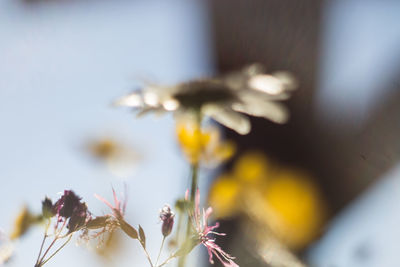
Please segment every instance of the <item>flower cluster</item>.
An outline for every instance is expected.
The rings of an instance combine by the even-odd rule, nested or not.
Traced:
[[[81,201],[82,199],[71,190],[65,190],[63,194],[54,204],[47,196],[42,202],[42,213],[41,217],[45,220],[47,220],[45,233],[44,236],[35,267],[41,267],[46,263],[71,240],[73,234],[78,231],[87,231],[87,225],[92,219],[91,213],[88,210],[86,203]],[[48,254],[52,247],[56,245],[57,241],[67,239],[54,253],[48,256]],[[43,250],[46,239],[52,235],[53,240],[45,251]],[[54,222],[53,233],[48,233],[50,224],[54,217]]]

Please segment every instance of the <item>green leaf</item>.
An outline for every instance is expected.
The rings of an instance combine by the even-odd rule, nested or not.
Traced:
[[[119,221],[121,229],[130,237],[133,239],[138,239],[138,231],[124,220],[122,219],[119,220]]]
[[[139,239],[145,249],[146,245],[146,237],[143,229],[139,224],[139,238],[141,239]]]
[[[91,229],[95,229],[104,228],[106,225],[109,218],[109,216],[107,215],[105,216],[99,216],[91,220],[86,223],[86,228]]]

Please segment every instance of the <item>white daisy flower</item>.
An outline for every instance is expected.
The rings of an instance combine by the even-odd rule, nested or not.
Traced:
[[[121,98],[114,103],[117,105],[131,107],[139,111],[137,115],[141,115],[150,112],[161,114],[165,112],[173,112],[176,114],[199,112],[203,115],[210,117],[225,126],[234,130],[240,134],[246,134],[250,132],[251,128],[249,120],[243,113],[251,116],[260,117],[270,120],[276,123],[284,123],[288,120],[289,114],[287,108],[282,104],[276,101],[285,100],[289,98],[291,91],[297,87],[296,81],[288,72],[277,72],[270,74],[265,74],[264,69],[260,64],[254,64],[244,68],[240,71],[230,73],[226,75],[216,78],[202,79],[194,80],[170,86],[166,86],[150,85]]]

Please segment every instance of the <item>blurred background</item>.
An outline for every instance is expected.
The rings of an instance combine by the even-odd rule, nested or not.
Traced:
[[[108,212],[105,206],[93,197],[94,192],[111,200],[111,184],[121,193],[126,182],[128,189],[127,217],[132,224],[142,224],[146,229],[150,254],[156,255],[160,241],[158,211],[166,203],[172,204],[188,187],[189,169],[176,145],[173,116],[134,118],[133,113],[111,107],[112,101],[136,88],[145,80],[165,84],[227,72],[254,62],[263,63],[269,71],[288,70],[296,76],[300,86],[288,103],[291,113],[290,123],[281,126],[262,119],[252,119],[253,131],[244,137],[226,129],[226,138],[236,141],[238,148],[236,156],[216,173],[204,172],[200,180],[204,193],[210,186],[209,200],[229,237],[217,239],[226,250],[237,257],[239,266],[315,266],[320,267],[399,266],[400,208],[400,168],[398,164],[400,152],[400,2],[371,0],[300,1],[278,0],[226,0],[210,1],[180,0],[116,1],[94,0],[1,0],[0,5],[0,116],[1,128],[0,149],[0,200],[1,206],[0,227],[5,232],[11,231],[14,219],[25,203],[34,211],[39,213],[44,195],[54,198],[65,189],[71,189],[84,198],[95,215]],[[137,244],[127,241],[110,260],[97,256],[83,245],[68,247],[47,266],[144,266],[145,260]],[[6,266],[28,266],[35,261],[43,231],[36,227],[15,243],[16,252]],[[200,257],[205,256],[201,247],[197,251]]]

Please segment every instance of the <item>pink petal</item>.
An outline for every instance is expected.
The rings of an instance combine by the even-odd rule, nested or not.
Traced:
[[[212,213],[213,211],[212,207],[210,207],[206,210],[205,215],[205,223],[207,223],[208,219]]]
[[[114,208],[107,200],[100,196],[96,194],[94,194],[95,197],[104,203],[113,210]]]
[[[113,195],[115,205],[115,209],[120,210],[120,201],[118,199],[115,191],[113,187],[112,189]]]
[[[208,252],[209,258],[209,262],[212,264],[214,264],[213,258],[212,249],[211,249],[207,247],[206,247]]]
[[[206,235],[212,231],[213,230],[219,227],[219,223],[217,222],[216,221],[215,225],[211,226],[207,226],[204,228],[204,232],[202,232]],[[223,233],[211,232],[214,234],[221,235],[226,235]]]

